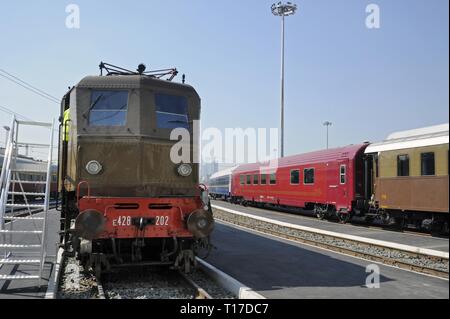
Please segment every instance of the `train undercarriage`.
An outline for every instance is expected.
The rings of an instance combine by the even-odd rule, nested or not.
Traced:
[[[350,211],[343,209],[338,211],[334,205],[314,203],[307,203],[304,208],[268,203],[245,200],[244,198],[236,197],[232,197],[228,202],[245,206],[253,206],[263,208],[267,207],[276,208],[296,209],[300,213],[304,210],[312,211],[315,216],[320,220],[329,219],[336,219],[342,223],[346,223],[361,219],[367,224],[375,224],[394,229],[401,230],[409,228],[426,232],[436,236],[449,234],[449,217],[448,213],[440,213],[394,210],[388,210],[380,208],[376,205],[370,205],[366,200],[359,203],[354,203],[354,209]]]
[[[120,239],[116,238],[91,240],[82,239],[76,236],[71,236],[71,240],[66,244],[65,255],[76,257],[86,269],[92,269],[98,277],[114,268],[123,267],[148,266],[166,266],[174,269],[178,269],[186,273],[191,272],[196,266],[196,256],[206,258],[212,246],[210,245],[209,238],[196,239],[190,238],[140,238]]]

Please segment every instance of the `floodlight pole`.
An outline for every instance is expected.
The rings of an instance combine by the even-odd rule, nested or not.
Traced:
[[[280,107],[280,120],[281,134],[280,157],[284,157],[284,76],[285,68],[284,55],[285,47],[284,49],[285,41],[285,31],[284,33],[285,25],[285,17],[286,16],[282,15],[281,24],[281,80]]]
[[[281,131],[280,148],[280,157],[284,157],[284,81],[285,63],[284,59],[285,51],[285,16],[287,16],[295,14],[297,7],[294,3],[288,2],[285,4],[279,2],[276,4],[274,3],[271,7],[272,13],[276,16],[281,16],[281,69],[280,84],[281,88],[280,101],[280,127]]]
[[[332,124],[332,122],[327,121],[322,124],[325,126],[326,126],[326,147],[328,150],[329,146],[329,126],[333,125]]]

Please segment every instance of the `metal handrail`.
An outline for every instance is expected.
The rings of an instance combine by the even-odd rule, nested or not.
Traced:
[[[54,133],[54,119],[52,122],[51,129],[48,158],[47,165],[46,187],[44,201],[44,219],[42,228],[41,249],[41,263],[40,267],[39,278],[42,278],[42,274],[45,262],[46,256],[46,248],[45,248],[47,233],[47,221],[49,208],[49,204],[51,187],[51,181],[52,177],[51,175],[52,155],[53,151]]]
[[[12,123],[9,131],[7,143],[5,147],[5,151],[3,164],[1,173],[0,178],[0,187],[1,191],[0,200],[0,230],[3,230],[5,225],[4,221],[4,217],[7,201],[9,186],[10,174],[7,174],[10,170],[13,148],[13,141],[12,139],[15,133],[15,128],[16,120],[14,115],[12,118]]]

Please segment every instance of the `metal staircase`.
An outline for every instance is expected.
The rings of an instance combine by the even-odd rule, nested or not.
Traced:
[[[54,124],[37,122],[21,121],[13,117],[9,133],[8,142],[6,146],[0,180],[1,195],[0,200],[0,268],[4,265],[36,265],[40,268],[38,274],[20,274],[0,275],[0,280],[25,280],[36,279],[41,287],[41,279],[46,257],[46,227],[49,208],[50,194],[52,153]],[[23,126],[42,127],[50,129],[50,139],[49,144],[24,143],[18,141],[19,128]],[[19,156],[19,147],[38,147],[48,150],[47,162],[23,161]],[[29,203],[29,196],[39,197],[43,198],[43,202],[35,203]],[[33,214],[39,209],[43,213],[38,216]],[[31,187],[35,190],[29,193],[24,189]]]

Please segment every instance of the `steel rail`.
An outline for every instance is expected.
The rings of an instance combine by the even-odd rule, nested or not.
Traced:
[[[105,294],[105,291],[103,287],[103,284],[100,277],[94,276],[96,281],[98,294],[98,299],[107,299],[107,294]]]
[[[192,286],[195,291],[195,298],[193,299],[214,299],[208,292],[190,278],[184,273],[181,271],[179,271],[180,276],[191,286]]]

